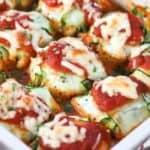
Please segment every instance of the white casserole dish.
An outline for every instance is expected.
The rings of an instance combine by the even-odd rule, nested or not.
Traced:
[[[137,150],[146,140],[150,138],[150,118],[147,119],[147,120],[134,130],[127,136],[123,139],[117,144],[113,147],[112,148],[111,150]],[[13,135],[8,131],[4,127],[0,126],[0,132],[1,130],[0,139],[0,150],[31,150],[31,149],[16,137]],[[150,148],[150,142],[148,142],[145,144],[146,148]]]

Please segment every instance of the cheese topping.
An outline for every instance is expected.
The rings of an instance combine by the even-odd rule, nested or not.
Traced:
[[[18,109],[24,109],[27,111],[32,111],[36,113],[37,115],[37,117],[28,116],[28,113],[24,118],[24,127],[31,131],[34,131],[31,129],[35,128],[36,124],[39,123],[40,123],[48,119],[49,115],[51,112],[49,108],[41,99],[34,95],[26,92],[28,91],[20,84],[14,80],[12,79],[8,79],[7,81],[0,85],[0,100],[1,98],[0,105],[0,118],[4,119],[13,119],[15,116],[17,112],[15,111]]]
[[[33,47],[36,52],[40,52],[45,50],[44,47],[46,47],[51,39],[52,41],[52,36],[44,30],[50,31],[50,26],[48,20],[42,16],[42,15],[37,12],[21,12],[13,10],[9,10],[4,13],[0,17],[1,20],[5,20],[10,21],[10,22],[14,20],[15,22],[15,29],[11,30],[1,31],[0,33],[0,37],[2,37],[8,40],[10,43],[13,50],[17,49],[19,46],[16,39],[17,33],[17,32],[21,32],[26,33],[26,36],[31,37],[28,41],[28,43],[24,43],[27,45],[31,43]],[[22,16],[26,16],[30,18],[28,19],[21,19],[18,21],[15,20],[18,19],[22,17]],[[16,15],[18,17],[13,17]],[[15,38],[12,38],[13,37]]]
[[[24,118],[24,125],[26,128],[27,129],[31,131],[35,132],[36,128],[35,130],[36,123],[37,125],[37,120],[35,118],[29,117],[28,116]]]
[[[16,31],[4,31],[6,32],[0,31],[0,37],[5,39],[8,40],[8,41],[10,44],[11,51],[10,52],[11,54],[13,50],[13,52],[16,51],[17,48],[19,48],[19,44],[17,40],[17,35],[16,37],[17,33]]]
[[[127,56],[126,52],[124,49],[125,44],[128,38],[131,34],[130,23],[128,17],[129,16],[125,13],[118,12],[112,13],[111,13],[107,15],[107,16],[97,20],[95,23],[93,28],[92,31],[93,33],[94,27],[98,27],[100,25],[102,37],[101,42],[104,50],[111,54],[113,56],[118,58],[123,57],[123,58]]]
[[[88,51],[88,48],[83,42],[76,38],[68,37],[64,37],[66,38],[61,38],[59,41],[67,43],[73,46],[73,47],[77,49],[81,49],[87,51]]]
[[[150,44],[143,44],[143,45],[132,47],[128,47],[129,50],[130,48],[130,53],[131,53],[130,57],[132,58],[138,56],[145,50],[150,47]]]
[[[83,10],[86,10],[89,14],[88,14],[88,19],[94,18],[94,21],[96,21],[98,18],[100,18],[102,14],[100,11],[98,11],[94,6],[96,6],[97,8],[100,8],[100,5],[97,5],[95,2],[94,4],[93,3],[89,3],[90,2],[84,4],[84,6],[83,6]],[[93,6],[93,5],[95,5]],[[92,4],[93,4],[93,5]]]
[[[79,40],[79,39],[67,37],[68,38],[63,38],[58,41],[69,44],[63,50],[64,59],[63,61],[62,64],[66,67],[72,70],[72,72],[73,72],[79,75],[84,77],[84,70],[77,66],[74,66],[68,62],[64,60],[70,60],[72,62],[78,63],[79,64],[85,68],[88,74],[88,78],[93,79],[99,79],[106,76],[106,73],[104,68],[102,64],[98,59],[95,53],[89,50],[88,51],[88,47],[84,45],[84,43]]]
[[[135,70],[132,74],[132,76],[136,78],[140,81],[144,83],[147,87],[150,87],[150,78],[145,72],[145,70],[141,69],[137,70]]]
[[[80,76],[84,76],[84,72],[83,69],[81,69],[75,65],[74,65],[68,61],[63,60],[61,63],[62,65],[63,66],[69,69],[74,73],[79,75]]]
[[[95,150],[97,147],[101,139],[101,134],[97,134],[99,135],[97,136],[95,144],[92,146],[92,150]]]
[[[66,118],[68,116],[64,113],[56,114],[54,120],[45,124],[39,129],[39,133],[38,134],[42,139],[45,145],[47,145],[51,147],[52,148],[57,148],[61,147],[62,142],[63,143],[65,143],[69,144],[74,143],[78,141],[83,141],[86,137],[86,128],[81,127],[80,129],[75,125],[73,121],[71,121]]]
[[[30,42],[31,42],[33,47],[36,52],[40,52],[45,51],[47,47],[46,47],[48,44],[52,39],[52,38],[46,31],[39,29],[27,30],[23,29],[20,25],[20,30],[22,30],[22,32],[26,32],[28,35],[32,37]],[[19,25],[16,26],[19,27]]]
[[[29,12],[19,11],[13,10],[9,10],[4,12],[3,12],[0,17],[1,22],[2,21],[6,20],[11,23],[11,21],[17,22],[23,27],[27,27],[29,31],[30,30],[37,29],[46,28],[48,30],[50,28],[49,21],[39,13],[34,11]]]
[[[102,90],[103,93],[107,93],[110,97],[113,96],[117,96],[119,92],[122,96],[123,96],[133,99],[134,99],[138,98],[137,87],[137,83],[133,82],[129,77],[121,76],[114,77],[110,76],[111,77],[108,77],[102,81],[100,81],[100,83]]]

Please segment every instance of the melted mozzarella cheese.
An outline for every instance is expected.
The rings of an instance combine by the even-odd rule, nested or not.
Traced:
[[[83,93],[85,90],[85,89],[82,84],[82,82],[84,79],[79,76],[72,74],[65,74],[54,70],[46,66],[41,69],[44,71],[45,75],[45,84],[51,89],[55,89],[63,93],[67,93],[67,95],[74,93],[75,94]],[[74,84],[75,83],[77,84]]]
[[[63,113],[59,113],[61,114],[57,114],[53,120],[54,121],[49,122],[45,124],[39,129],[39,133],[38,134],[42,139],[44,143],[44,144],[50,146],[50,147],[55,149],[60,147],[62,143],[65,143],[70,144],[79,141],[83,141],[86,137],[86,128],[81,127],[80,130],[74,123],[74,122],[70,121],[66,118],[63,118],[67,116]],[[68,125],[65,124],[68,122]]]
[[[81,69],[75,65],[74,65],[71,63],[65,60],[61,60],[63,61],[61,62],[62,66],[63,66],[69,69],[74,73],[80,76],[84,76],[84,72],[83,69]]]
[[[4,31],[6,32],[1,31],[0,33],[0,37],[7,38],[10,43],[13,50],[17,49],[19,46],[16,37],[17,32],[24,32],[28,35],[27,36],[31,37],[31,41],[27,41],[29,42],[26,44],[30,44],[30,42],[31,42],[33,47],[36,52],[39,52],[44,51],[46,46],[52,40],[52,36],[45,31],[46,30],[50,30],[50,26],[48,20],[42,16],[42,15],[37,12],[21,12],[13,10],[12,10],[4,12],[4,15],[0,16],[0,19],[3,20],[3,19],[10,20],[10,21],[13,20],[13,15],[18,14],[18,18],[25,15],[26,17],[27,15],[30,19],[31,20],[25,19],[23,19],[18,22],[16,20],[15,25],[16,29],[15,29],[11,31]],[[29,28],[24,28],[24,27],[28,27]],[[43,30],[44,28],[45,30]],[[42,45],[44,44],[44,46]],[[13,37],[15,38],[12,38]],[[40,46],[41,45],[43,46]]]
[[[4,119],[8,119],[16,117],[15,116],[16,112],[15,110],[9,111],[8,110],[9,107],[13,107],[14,106],[16,102],[14,100],[19,98],[23,96],[24,96],[24,92],[21,85],[16,82],[16,81],[12,79],[8,79],[7,81],[0,85],[0,100],[1,98],[0,105],[0,118]]]
[[[124,49],[125,44],[128,38],[131,34],[130,23],[128,17],[129,16],[125,13],[117,12],[113,13],[111,13],[106,16],[102,18],[97,20],[95,23],[93,28],[92,29],[92,33],[94,28],[100,25],[101,25],[101,31],[102,37],[101,42],[104,50],[108,53],[114,57],[121,58],[125,58],[127,55],[125,50]]]
[[[146,72],[144,70],[141,69],[140,70],[135,70],[132,74],[131,76],[132,76],[136,78],[145,84],[145,85],[147,85],[148,87],[150,87],[150,78],[149,75],[146,75],[144,72]],[[141,71],[140,71],[141,70]]]
[[[35,127],[37,123],[37,120],[35,118],[29,117],[28,116],[24,118],[24,126],[30,131],[36,132],[35,131]]]
[[[1,98],[0,105],[0,118],[5,119],[10,119],[15,117],[16,113],[16,109],[19,108],[25,109],[27,111],[32,111],[36,113],[37,115],[37,117],[32,117],[27,115],[22,119],[24,120],[23,124],[25,128],[33,132],[36,130],[36,124],[41,123],[46,120],[48,119],[49,115],[51,112],[48,106],[43,102],[38,97],[34,95],[29,95],[31,94],[26,92],[28,91],[20,84],[14,80],[12,79],[8,79],[7,81],[3,83],[0,87],[0,100]],[[9,110],[9,108],[12,108],[12,110]]]
[[[24,117],[24,127],[30,131],[32,132],[36,132],[36,125],[45,121],[48,119],[51,112],[50,108],[38,98],[32,95],[31,97],[30,95],[31,100],[30,98],[30,103],[26,104],[25,103],[24,101],[23,104],[24,102],[23,108],[27,108],[25,109],[30,110],[36,112],[38,116],[36,117],[32,117],[28,116]],[[22,106],[17,106],[20,107]]]
[[[52,40],[52,38],[46,31],[38,29],[30,30],[32,31],[28,30],[24,30],[20,25],[16,23],[17,30],[21,32],[25,32],[27,35],[32,37],[31,41],[29,41],[26,43],[27,45],[31,43],[33,47],[36,52],[41,52],[46,50],[47,48],[47,46],[43,47],[45,48],[41,47],[40,46],[40,41],[41,41],[45,43],[50,43],[48,42]]]
[[[80,40],[76,38],[70,37],[64,37],[66,38],[61,38],[59,41],[67,43],[71,45],[72,46],[77,49],[81,49],[87,51],[88,51],[88,47]]]
[[[105,68],[103,66],[100,60],[99,61],[95,53],[89,50],[87,46],[85,46],[83,42],[76,38],[72,38],[68,37],[69,38],[64,38],[60,39],[60,42],[64,42],[70,44],[70,46],[65,47],[65,49],[63,51],[64,57],[65,55],[64,59],[68,60],[72,60],[70,61],[80,64],[86,70],[88,74],[88,78],[93,79],[93,80],[102,78],[106,76]],[[78,72],[75,68],[73,69],[72,67],[73,72],[75,72],[80,75],[83,74],[83,70],[81,73],[80,69],[81,70],[79,67]]]
[[[9,22],[14,21],[20,23],[21,26],[22,24],[22,27],[25,26],[23,27],[27,26],[28,28],[29,29],[27,30],[38,29],[44,28],[49,29],[50,27],[49,21],[43,16],[39,13],[35,11],[27,12],[13,10],[9,10],[7,11],[6,11],[3,13],[2,14],[0,17],[1,20],[7,20],[8,22],[11,21]],[[26,19],[24,16],[28,16],[27,17]],[[24,17],[25,18],[21,18],[23,17]]]
[[[133,82],[129,77],[121,76],[114,77],[110,76],[111,77],[108,77],[102,81],[100,81],[102,90],[103,93],[107,93],[110,96],[117,96],[119,92],[122,96],[123,96],[134,99],[138,98],[137,87],[137,83]]]
[[[144,50],[150,47],[150,44],[143,44],[143,45],[132,47],[128,47],[129,50],[130,48],[130,56],[131,58],[139,56]]]
[[[102,120],[103,118],[107,117],[107,114],[101,111],[100,110],[94,100],[92,96],[90,95],[86,95],[84,96],[80,96],[73,98],[71,102],[76,111],[81,115],[85,117],[91,117],[89,118],[98,122]]]
[[[86,10],[89,14],[88,15],[88,19],[94,18],[94,21],[101,17],[102,13],[96,9],[94,8],[96,7],[93,7],[92,3],[87,2],[87,4],[86,2],[83,6],[83,10]],[[99,8],[100,8],[99,4],[98,6],[97,3],[94,3],[94,5],[95,5]]]
[[[97,136],[95,144],[92,146],[92,150],[96,150],[96,148],[98,145],[101,139],[101,134],[97,134],[99,135]]]

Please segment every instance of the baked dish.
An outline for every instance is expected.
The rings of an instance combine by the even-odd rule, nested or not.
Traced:
[[[108,150],[131,132],[148,118],[150,117],[150,5],[147,3],[143,4],[132,1],[128,2],[123,0],[119,5],[110,0],[29,0],[1,0],[0,3],[0,124],[6,128],[30,147],[35,150]]]

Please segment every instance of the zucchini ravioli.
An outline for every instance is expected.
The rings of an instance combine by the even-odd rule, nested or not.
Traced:
[[[80,40],[76,38],[66,37],[67,38],[63,38],[58,41],[51,42],[45,52],[44,52],[40,54],[36,58],[32,59],[29,69],[29,73],[31,78],[31,82],[36,85],[40,84],[43,85],[47,86],[52,93],[53,94],[61,99],[67,99],[75,95],[81,94],[85,92],[87,87],[84,85],[92,80],[100,79],[106,76],[105,67],[104,69],[103,65],[94,52],[89,50],[88,47],[83,44]]]
[[[105,15],[101,18],[97,19],[93,26],[91,26],[91,28],[88,34],[83,37],[83,41],[88,44],[89,43],[95,44],[96,46],[97,51],[98,51],[101,58],[104,62],[112,65],[115,64],[119,64],[127,60],[128,57],[130,53],[130,46],[137,46],[141,44],[144,40],[144,33],[142,29],[142,23],[139,18],[130,13],[120,12],[112,12]]]
[[[16,68],[23,68],[27,67],[30,62],[30,57],[34,57],[36,54],[36,52],[42,51],[45,46],[52,40],[52,36],[50,34],[50,25],[47,19],[37,12],[24,12],[12,10],[10,10],[2,13],[0,17],[0,54],[1,58],[0,63],[0,70],[6,70]]]
[[[73,98],[71,102],[77,112],[82,116],[91,118],[93,121],[100,122],[104,123],[108,128],[112,130],[117,138],[121,138],[127,134],[133,129],[147,118],[150,116],[149,109],[147,101],[149,96],[147,96],[147,100],[145,100],[144,95],[149,95],[148,93],[150,92],[149,88],[142,82],[132,77],[120,76],[118,76],[114,77],[110,76],[103,80],[95,82],[92,89],[89,93],[88,95],[79,96],[74,98]]]
[[[119,3],[121,4],[119,5],[121,5],[127,10],[131,12],[135,15],[142,19],[150,32],[150,14],[149,16],[150,10],[150,1],[148,0],[141,1],[139,0],[133,0],[127,1],[129,0],[124,0],[123,2],[116,0],[115,1]]]
[[[109,139],[110,141],[109,134],[105,128],[101,127],[99,124],[86,121],[81,118],[77,116],[73,116],[67,115],[63,112],[56,115],[55,116],[53,120],[48,122],[44,124],[39,128],[38,135],[38,149],[41,150],[45,150],[45,149],[49,150],[53,149],[66,150],[70,149],[73,150],[107,150],[110,148],[110,144]]]
[[[83,29],[86,25],[84,13],[81,8],[80,6],[80,2],[79,1],[71,0],[40,0],[39,2],[38,9],[43,15],[48,17],[49,18],[51,23],[53,27],[55,32],[59,32],[59,34],[61,33],[64,35],[72,35]]]
[[[51,114],[54,114],[53,110],[55,110],[55,112],[60,111],[60,109],[58,105],[54,100],[48,91],[48,90],[41,88],[33,89],[29,91],[26,87],[17,82],[16,80],[12,79],[7,79],[5,82],[0,85],[0,124],[4,126],[14,133],[17,136],[27,143],[31,142],[32,139],[34,134],[36,133],[38,125],[47,120],[48,120]],[[43,92],[43,95],[48,96],[46,97],[42,96],[41,93],[39,96],[39,92]]]

